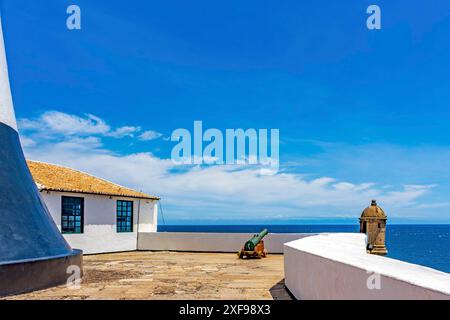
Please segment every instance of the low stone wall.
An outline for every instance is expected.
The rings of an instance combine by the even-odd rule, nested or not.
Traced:
[[[284,250],[286,286],[296,298],[301,300],[330,299],[400,299],[404,300],[415,299],[450,299],[450,274],[438,271],[433,269],[380,256],[371,255],[366,253],[366,237],[362,234],[320,234],[285,244]]]
[[[139,233],[138,240],[138,250],[159,251],[176,251],[199,252],[237,252],[243,247],[244,243],[250,239],[253,235],[252,233],[194,233],[172,232],[159,232],[157,233]],[[297,234],[269,234],[264,238],[265,246],[269,253],[283,253],[283,247],[284,243],[303,238],[313,234]]]

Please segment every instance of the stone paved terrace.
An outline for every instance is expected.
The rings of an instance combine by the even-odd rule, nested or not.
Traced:
[[[26,294],[11,297],[7,299],[49,299],[53,300],[82,299],[128,299],[156,299],[160,300],[171,299],[177,300],[220,299],[235,300],[292,299],[284,286],[283,255],[269,255],[266,259],[256,260],[239,260],[236,254],[216,253],[145,252],[129,252],[122,253],[84,256],[84,263],[85,276],[81,288],[77,290],[69,289],[65,286],[58,287]]]

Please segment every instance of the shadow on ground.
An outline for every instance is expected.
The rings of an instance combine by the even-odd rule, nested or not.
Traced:
[[[285,284],[285,280],[283,279],[276,284],[269,290],[273,300],[296,300],[286,287]]]

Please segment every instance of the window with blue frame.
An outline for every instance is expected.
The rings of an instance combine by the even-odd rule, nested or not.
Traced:
[[[62,199],[61,227],[61,232],[64,234],[79,234],[83,233],[84,225],[84,198],[71,197],[67,197],[63,196]]]
[[[132,201],[128,201],[118,200],[117,203],[117,232],[122,233],[129,232],[133,232],[133,203]]]

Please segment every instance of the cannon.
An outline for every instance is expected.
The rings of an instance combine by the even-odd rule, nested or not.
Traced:
[[[255,234],[252,238],[245,243],[243,247],[238,253],[239,258],[243,259],[246,258],[261,258],[266,257],[268,253],[264,246],[264,243],[263,238],[268,234],[268,230],[264,228],[264,230],[259,233],[260,234]]]

